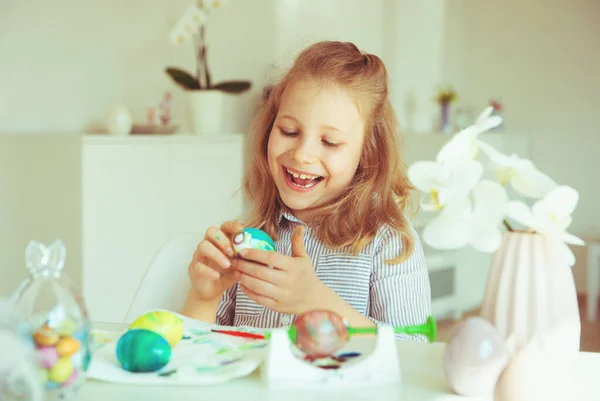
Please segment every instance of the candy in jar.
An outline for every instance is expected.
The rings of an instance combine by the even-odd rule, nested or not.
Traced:
[[[66,257],[66,249],[62,241],[56,240],[47,247],[39,241],[31,241],[26,250],[26,264],[31,276],[23,282],[13,296],[15,310],[21,325],[21,330],[35,350],[40,379],[43,383],[45,400],[68,400],[74,398],[85,379],[85,374],[90,364],[92,347],[91,326],[84,301],[77,287],[62,271]]]

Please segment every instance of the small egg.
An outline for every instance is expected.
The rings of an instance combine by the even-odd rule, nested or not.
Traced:
[[[171,348],[167,340],[158,334],[152,331],[141,329],[136,329],[125,332],[120,338],[117,344],[116,351],[117,358],[121,366],[126,370],[133,372],[150,372],[158,370],[165,366],[169,362],[171,355]]]
[[[306,354],[314,358],[321,358],[331,356],[337,351],[344,346],[348,338],[348,327],[345,320],[340,316],[333,312],[326,310],[313,310],[297,317],[294,323],[295,337],[294,341],[297,347]]]
[[[51,381],[47,381],[44,386],[45,389],[48,390],[54,390],[60,387],[60,383],[53,382]]]
[[[183,335],[183,320],[177,315],[167,311],[151,311],[137,318],[129,327],[130,330],[141,329],[152,331],[160,335],[166,339],[171,347],[174,347],[181,339]]]
[[[70,319],[66,319],[59,323],[55,329],[56,332],[60,335],[66,337],[71,336],[76,329],[77,329],[77,325],[71,320]]]
[[[479,396],[492,396],[498,379],[509,359],[509,355],[501,335],[491,323],[481,317],[470,317],[457,324],[446,346],[444,354],[444,367],[447,380],[454,392],[460,395],[472,397]]]
[[[238,255],[241,250],[246,249],[258,249],[272,251],[276,251],[276,247],[270,236],[262,230],[254,228],[245,228],[242,232],[233,237],[233,249],[235,254]]]
[[[58,360],[59,356],[57,350],[53,347],[43,347],[37,349],[36,352],[40,366],[45,369],[50,369]]]
[[[65,337],[60,339],[56,346],[57,351],[59,356],[64,357],[68,357],[78,352],[80,348],[80,344],[79,341],[71,337]]]
[[[45,347],[53,346],[57,344],[60,338],[58,334],[49,327],[45,325],[38,330],[33,334],[33,338],[35,342],[38,346]]]
[[[60,358],[49,371],[48,378],[51,382],[55,382],[61,384],[67,380],[71,375],[73,371],[73,367],[70,359],[66,358]]]

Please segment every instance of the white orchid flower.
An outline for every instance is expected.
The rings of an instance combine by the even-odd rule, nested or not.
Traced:
[[[583,240],[571,234],[566,231],[572,221],[571,215],[576,207],[579,200],[579,195],[576,190],[568,186],[558,186],[549,192],[546,196],[535,203],[531,208],[522,201],[510,201],[507,207],[507,216],[544,236],[558,247],[561,256],[569,266],[573,266],[575,262],[575,258],[573,253],[567,244],[578,245],[586,245]]]
[[[207,18],[205,10],[194,5],[192,5],[187,9],[171,31],[169,35],[170,40],[174,45],[183,44],[189,42],[197,32],[200,25],[206,22]]]
[[[502,235],[500,228],[505,212],[509,200],[505,190],[500,184],[490,180],[483,180],[475,186],[470,197],[457,198],[443,209],[439,216],[426,226],[423,232],[423,239],[428,245],[438,249],[457,249],[469,245],[480,252],[492,252],[498,249],[501,243]]]
[[[443,165],[432,161],[419,161],[411,165],[408,170],[408,178],[416,188],[427,195],[429,199],[421,201],[421,206],[423,210],[432,211],[439,211],[451,203],[468,197],[471,191],[480,179],[483,173],[483,167],[480,162],[473,160],[466,160],[462,164],[451,167]]]
[[[448,164],[462,163],[465,160],[475,159],[479,152],[479,145],[478,136],[482,133],[496,127],[502,123],[502,118],[499,116],[492,116],[493,108],[491,105],[483,111],[477,118],[475,123],[454,135],[449,142],[445,144],[439,152],[436,159],[439,163]]]
[[[532,161],[520,158],[516,155],[508,156],[500,152],[490,145],[481,141],[479,142],[482,152],[486,154],[490,160],[490,167],[497,181],[502,185],[510,184],[514,190],[523,195],[530,198],[538,199],[542,198],[558,185],[547,175],[538,170]]]

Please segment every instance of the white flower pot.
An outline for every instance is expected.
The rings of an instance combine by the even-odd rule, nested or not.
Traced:
[[[202,135],[218,135],[222,133],[223,119],[223,114],[225,95],[222,91],[216,90],[197,90],[193,91],[189,91],[190,109],[192,124],[192,130],[195,134]]]

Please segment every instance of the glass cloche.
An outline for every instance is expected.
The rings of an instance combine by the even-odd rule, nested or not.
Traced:
[[[73,398],[85,380],[85,375],[91,360],[92,346],[91,325],[82,296],[76,285],[62,272],[66,257],[66,247],[60,239],[47,246],[38,241],[31,241],[26,248],[26,265],[31,275],[22,283],[13,296],[13,306],[19,320],[22,333],[35,349],[41,380],[44,385],[44,395],[46,400],[67,400]]]

